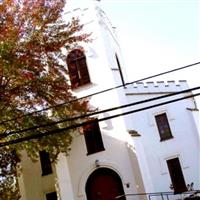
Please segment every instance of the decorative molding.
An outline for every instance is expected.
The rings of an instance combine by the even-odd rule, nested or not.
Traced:
[[[140,82],[134,83],[131,85],[127,86],[127,88],[126,95],[130,95],[137,94],[137,95],[142,94],[156,94],[171,93],[181,91],[189,88],[186,81],[181,80],[176,83],[175,81],[168,81],[166,82],[162,81],[152,82],[154,81],[148,82]]]
[[[128,133],[133,137],[140,137],[141,136],[137,131],[133,130],[128,130]]]

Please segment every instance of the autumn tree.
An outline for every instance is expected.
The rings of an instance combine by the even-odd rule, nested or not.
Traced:
[[[4,0],[0,2],[0,108],[1,112],[0,119],[0,139],[1,143],[25,136],[32,135],[42,134],[47,131],[54,130],[69,126],[74,123],[73,121],[42,127],[29,131],[12,134],[8,134],[11,132],[34,126],[38,126],[56,121],[79,114],[85,113],[88,110],[87,101],[73,101],[73,103],[67,103],[60,107],[55,105],[76,99],[71,93],[70,86],[67,80],[66,55],[62,52],[68,51],[79,42],[88,42],[89,34],[83,34],[83,25],[80,25],[79,20],[74,18],[69,20],[67,24],[62,17],[65,4],[64,0]],[[15,188],[16,165],[19,160],[19,151],[25,149],[30,157],[34,160],[38,158],[38,152],[44,150],[48,152],[52,161],[57,159],[57,155],[61,152],[69,152],[72,139],[72,129],[55,135],[45,136],[37,140],[26,141],[21,143],[0,148],[0,188]],[[33,112],[39,109],[50,107],[53,108],[42,112]],[[10,192],[16,196],[16,189]],[[5,199],[15,199],[11,197],[5,197]]]
[[[16,178],[17,176],[18,171],[17,173],[18,168],[17,167],[17,163],[19,162],[19,158],[18,157],[14,152],[4,149],[4,151],[1,150],[0,159],[0,165],[1,169],[0,176],[0,198],[3,200],[18,200],[20,197],[18,186],[16,181],[18,180]]]

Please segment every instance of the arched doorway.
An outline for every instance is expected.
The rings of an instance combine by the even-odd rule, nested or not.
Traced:
[[[95,170],[89,177],[86,184],[86,190],[87,200],[115,200],[115,197],[122,195],[124,195],[124,192],[122,183],[121,179],[118,174],[114,171],[110,169],[106,168],[99,168]],[[127,198],[123,197],[119,199],[121,200],[125,200]]]

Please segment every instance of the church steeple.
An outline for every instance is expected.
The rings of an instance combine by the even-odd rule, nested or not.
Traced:
[[[81,1],[68,0],[66,6],[66,18],[69,19],[72,17],[77,17],[80,19],[80,23],[84,25],[84,29],[83,31],[87,33],[91,33],[91,38],[93,42],[85,44],[79,44],[84,50],[88,66],[88,69],[92,84],[93,82],[96,85],[101,85],[103,84],[101,80],[98,81],[97,72],[99,77],[101,73],[104,74],[104,79],[107,84],[104,88],[112,87],[117,85],[125,85],[126,79],[123,60],[122,58],[120,46],[115,31],[112,24],[106,14],[102,8],[101,2],[96,0],[85,0]]]

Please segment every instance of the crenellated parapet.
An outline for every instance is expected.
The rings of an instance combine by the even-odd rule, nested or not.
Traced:
[[[148,82],[138,82],[131,85],[127,86],[126,90],[126,94],[145,94],[168,93],[175,92],[188,89],[189,88],[186,80],[179,80],[178,82],[172,81],[166,81]]]

